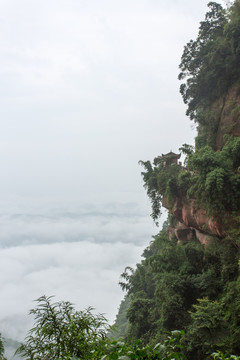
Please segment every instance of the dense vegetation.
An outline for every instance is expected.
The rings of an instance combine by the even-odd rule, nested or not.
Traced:
[[[240,109],[239,103],[240,73],[240,0],[236,0],[229,9],[223,9],[221,5],[214,2],[208,4],[209,10],[206,14],[205,20],[200,23],[199,32],[196,40],[192,40],[185,46],[180,65],[179,79],[184,81],[179,88],[187,107],[187,113],[198,125],[198,135],[196,139],[196,151],[191,146],[184,144],[179,150],[186,156],[184,167],[173,163],[171,166],[165,166],[165,157],[159,156],[154,159],[153,164],[149,161],[140,161],[145,170],[142,174],[145,186],[152,205],[152,216],[156,224],[161,213],[162,202],[170,211],[178,199],[194,200],[198,208],[204,209],[210,217],[222,219],[224,215],[226,233],[232,236],[239,237],[240,220],[239,216],[240,208],[240,137],[234,133],[235,124],[239,127]],[[227,108],[229,119],[228,135],[223,133],[226,125],[220,126],[222,108]],[[232,88],[236,89],[234,99],[229,97]],[[217,136],[224,139],[217,145]],[[228,96],[228,102],[224,101]]]
[[[208,144],[194,152],[192,148],[185,144],[179,150],[183,152],[187,156],[185,160],[186,168],[174,163],[169,166],[165,166],[165,157],[161,156],[155,158],[152,165],[150,161],[140,162],[146,170],[142,174],[145,186],[152,205],[152,217],[156,223],[161,213],[161,205],[164,197],[167,208],[170,210],[178,199],[196,200],[197,206],[205,208],[209,215],[220,217],[229,213],[238,225],[235,227],[239,228],[239,221],[238,216],[240,209],[240,137],[228,137],[225,145],[221,151],[214,151]]]
[[[208,3],[209,9],[204,20],[200,24],[199,32],[196,40],[192,40],[185,46],[180,67],[181,71],[179,75],[180,80],[185,80],[180,89],[184,102],[188,105],[187,114],[191,118],[201,124],[206,122],[206,114],[204,110],[222,95],[226,94],[229,89],[240,77],[240,70],[239,66],[240,58],[240,1],[236,0],[228,11],[224,10],[221,5],[214,2]]]
[[[223,109],[224,103],[232,88],[237,87],[237,93],[239,89],[240,71],[239,65],[240,59],[240,0],[235,0],[229,9],[223,9],[221,5],[214,2],[208,3],[209,11],[206,13],[205,20],[200,23],[199,32],[196,40],[192,40],[185,46],[180,65],[180,70],[179,78],[182,82],[180,89],[183,99],[187,107],[186,114],[197,123],[199,132],[196,141],[197,148],[208,145],[216,150],[216,136],[219,124],[219,115]],[[231,115],[235,117],[238,123],[240,112],[239,102],[238,104],[233,97],[226,105]]]
[[[29,312],[34,315],[35,319],[34,327],[29,332],[24,343],[18,348],[17,353],[27,360],[85,360],[89,359],[102,360],[128,360],[135,359],[144,360],[148,359],[157,360],[182,360],[186,359],[184,352],[190,352],[194,350],[198,339],[207,354],[216,346],[221,347],[220,341],[225,342],[231,338],[231,344],[229,348],[234,348],[233,344],[237,343],[238,332],[228,338],[223,338],[219,327],[224,324],[226,334],[233,330],[228,323],[229,319],[223,316],[223,305],[221,301],[204,298],[198,301],[194,311],[189,317],[194,325],[188,338],[183,330],[176,330],[167,332],[164,337],[157,336],[158,343],[154,343],[154,337],[147,339],[141,335],[148,330],[146,326],[152,327],[148,319],[144,322],[138,302],[144,302],[149,297],[142,289],[142,294],[135,299],[128,311],[129,320],[134,315],[134,324],[130,324],[129,331],[132,340],[125,341],[112,340],[109,336],[109,328],[105,319],[102,315],[94,314],[90,308],[85,311],[76,311],[71,303],[67,302],[53,303],[51,297],[43,296],[37,300],[38,305]],[[178,283],[174,282],[173,291],[165,289],[173,297],[171,306],[178,303],[181,297],[177,299],[175,291]],[[218,350],[210,355],[210,359],[231,359]],[[168,322],[174,322],[173,316],[174,310],[160,308],[159,313],[170,310]],[[153,326],[159,326],[154,321],[155,315],[151,314],[151,319]],[[198,359],[203,359],[204,352],[200,352],[198,347]],[[144,316],[150,316],[151,309],[145,309]],[[137,272],[132,274],[131,279],[128,283],[129,287]],[[202,330],[199,333],[199,320],[201,316]],[[135,324],[139,330],[137,335]],[[210,336],[212,330],[215,334]],[[180,283],[179,288],[184,285]],[[153,300],[151,296],[150,303]],[[233,358],[240,359],[240,357]]]
[[[6,360],[6,358],[4,356],[4,346],[3,341],[0,333],[0,360]]]
[[[104,317],[100,314],[94,314],[92,309],[90,308],[85,311],[76,311],[71,303],[67,302],[63,302],[53,303],[51,297],[43,296],[37,300],[37,307],[29,312],[34,315],[35,321],[34,327],[30,330],[25,342],[18,348],[17,352],[27,360],[88,360],[140,359],[138,360],[151,359],[168,360],[173,359],[180,360],[185,358],[181,351],[182,347],[179,342],[183,332],[177,331],[170,333],[166,339],[160,345],[159,343],[154,346],[141,344],[139,341],[132,343],[110,340],[109,335],[109,327]]]
[[[233,243],[228,240],[221,240],[213,238],[212,243],[205,248],[196,238],[184,244],[177,244],[176,239],[169,240],[168,228],[173,219],[169,219],[164,228],[153,240],[150,245],[143,253],[144,260],[134,270],[129,268],[123,273],[121,285],[126,290],[131,300],[129,308],[125,314],[128,320],[128,328],[125,335],[127,339],[139,339],[146,343],[153,344],[164,339],[167,331],[184,329],[186,334],[182,343],[185,349],[185,355],[190,359],[204,359],[216,349],[222,350],[232,353],[240,353],[239,339],[240,331],[239,305],[240,301],[239,253]]]

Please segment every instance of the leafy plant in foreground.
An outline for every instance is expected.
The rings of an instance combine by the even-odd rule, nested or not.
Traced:
[[[211,358],[214,360],[240,360],[240,356],[233,355],[229,355],[225,354],[220,351],[216,351],[218,352],[215,352],[211,354]]]
[[[69,360],[74,358],[79,359],[99,359],[99,354],[106,338],[107,331],[108,327],[107,322],[103,315],[96,315],[92,313],[92,308],[82,311],[75,311],[72,304],[68,302],[63,302],[51,303],[51,297],[43,296],[36,300],[39,306],[29,311],[34,315],[35,321],[34,327],[30,330],[25,342],[18,349],[16,353],[21,355],[27,360],[43,360],[47,359],[56,360]]]
[[[133,359],[144,360],[171,360],[169,359],[182,360],[186,358],[182,353],[182,347],[180,344],[181,337],[185,334],[181,331],[177,331],[169,332],[166,340],[161,345],[160,343],[155,346],[147,345],[143,345],[139,340],[132,343],[128,343],[109,339],[107,335],[109,329],[105,318],[101,315],[94,315],[91,308],[84,311],[75,311],[72,304],[68,302],[62,302],[52,303],[51,297],[42,296],[37,300],[38,306],[29,312],[35,316],[35,326],[30,330],[25,342],[19,348],[16,353],[28,360],[85,360],[89,359],[94,360],[129,360]],[[1,356],[0,360],[5,360]]]
[[[157,345],[153,346],[148,345],[142,346],[140,341],[136,341],[135,343],[131,344],[120,341],[112,341],[108,346],[106,350],[107,354],[102,357],[101,360],[112,360],[116,359],[123,360],[136,360],[134,359],[143,360],[181,360],[185,360],[186,358],[182,351],[183,347],[180,343],[182,335],[183,337],[185,332],[181,331],[173,331],[168,333],[167,339],[162,343],[158,343]]]

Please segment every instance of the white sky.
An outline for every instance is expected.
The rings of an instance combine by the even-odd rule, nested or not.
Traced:
[[[185,117],[185,108],[178,90],[178,66],[184,45],[197,34],[199,22],[204,19],[208,1],[204,0],[57,0],[0,0],[0,169],[0,286],[1,290],[0,331],[18,339],[25,334],[26,313],[33,305],[32,300],[42,295],[56,295],[56,300],[68,300],[75,303],[78,310],[93,305],[98,312],[104,312],[112,323],[123,295],[117,283],[124,267],[140,261],[140,255],[151,239],[151,235],[157,232],[149,216],[151,210],[143,188],[138,161],[151,159],[170,150],[176,151],[184,143],[193,143],[195,134],[192,123]]]

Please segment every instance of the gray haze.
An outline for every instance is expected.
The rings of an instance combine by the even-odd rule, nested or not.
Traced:
[[[170,150],[176,151],[184,143],[194,143],[195,128],[185,116],[185,108],[178,90],[178,66],[184,45],[197,34],[199,21],[204,18],[208,0],[176,0],[57,0],[0,0],[0,169],[0,287],[1,291],[0,332],[18,340],[24,336],[30,320],[27,316],[28,310],[34,305],[33,300],[42,295],[56,295],[56,300],[70,300],[80,309],[93,305],[97,312],[104,312],[112,323],[123,295],[118,285],[119,278],[125,266],[134,264],[139,261],[143,250],[157,231],[149,216],[151,210],[142,183],[138,161],[151,159]]]

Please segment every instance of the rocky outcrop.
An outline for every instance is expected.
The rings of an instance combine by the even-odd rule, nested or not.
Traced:
[[[208,235],[200,231],[195,229],[195,234],[196,238],[200,241],[200,243],[204,245],[208,245],[212,243],[213,239],[213,236]]]
[[[216,236],[222,238],[227,236],[231,238],[235,236],[237,231],[239,233],[239,215],[233,212],[225,213],[223,219],[217,215],[210,216],[205,209],[198,205],[195,199],[179,198],[169,201],[163,194],[162,201],[162,206],[168,209],[170,213],[174,215],[178,219],[179,223],[175,229],[174,234],[177,238],[179,242],[183,242],[184,240],[188,240],[194,236],[202,243],[206,244],[210,242],[212,236]],[[198,131],[201,146],[207,143],[212,146],[217,151],[221,151],[226,141],[225,135],[230,135],[236,137],[240,137],[240,84],[235,84],[227,93],[212,104],[209,108],[205,109],[205,118],[199,126]],[[204,141],[204,143],[201,143],[201,136]],[[198,145],[196,138],[196,150]]]
[[[183,243],[191,240],[195,237],[195,233],[194,229],[188,227],[184,224],[179,222],[175,229],[175,235],[178,241],[178,243]]]
[[[194,228],[188,227],[183,223],[179,222],[176,226],[174,230],[174,233],[176,237],[179,244],[183,244],[193,239],[198,239],[202,245],[208,245],[212,242],[213,238],[214,237]]]
[[[195,200],[189,200],[185,198],[178,198],[173,205],[168,204],[167,200],[164,196],[162,203],[169,211],[172,214],[177,218],[180,224],[175,228],[175,235],[180,243],[184,239],[190,239],[193,235],[198,238],[201,243],[209,243],[211,236],[224,237],[228,235],[227,232],[226,227],[221,219],[214,218],[207,215],[206,210],[199,208],[196,204]]]
[[[194,228],[200,231],[204,231],[213,235],[218,235],[216,236],[222,237],[227,235],[224,229],[222,222],[216,219],[210,218],[209,217],[204,209],[197,207],[194,200],[180,199],[176,201],[176,202],[173,208],[172,213],[182,222],[188,227]]]

